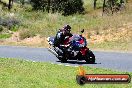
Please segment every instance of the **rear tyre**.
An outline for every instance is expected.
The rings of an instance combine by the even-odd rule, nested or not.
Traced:
[[[63,58],[61,61],[62,63],[66,63],[67,61],[67,60]]]
[[[67,59],[66,58],[62,56],[63,57],[56,57],[63,63],[67,62]]]
[[[60,62],[62,58],[63,57],[57,57]]]
[[[66,63],[67,61],[67,59],[63,57],[58,59],[63,63]]]
[[[86,62],[92,64],[96,63],[95,62],[95,56],[91,50],[90,49],[87,53],[87,55],[85,59]]]

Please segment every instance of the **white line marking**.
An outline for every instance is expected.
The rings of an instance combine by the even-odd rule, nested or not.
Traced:
[[[71,66],[69,65],[64,65],[67,66]]]
[[[57,64],[60,65],[64,65],[62,64]]]
[[[78,66],[73,66],[76,67],[80,67]]]

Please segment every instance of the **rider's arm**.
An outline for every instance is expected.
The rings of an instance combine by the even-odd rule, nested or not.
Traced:
[[[58,32],[57,35],[57,39],[61,39],[60,38],[62,34],[62,32]]]

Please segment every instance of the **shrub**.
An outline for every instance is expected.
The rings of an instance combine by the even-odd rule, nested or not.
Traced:
[[[12,18],[6,18],[4,19],[0,18],[0,25],[7,27],[10,29],[14,26],[17,25],[21,24],[20,23],[20,21],[16,19]]]
[[[31,0],[32,5],[34,10],[42,10],[47,12],[51,12],[50,11],[54,13],[55,12],[60,12],[64,15],[68,15],[76,13],[82,13],[84,11],[83,2],[82,0]]]
[[[11,27],[15,25],[18,25],[20,22],[16,19],[11,18],[7,18],[7,20],[6,18],[3,24],[5,26]]]
[[[5,39],[11,37],[11,34],[0,34],[0,39]]]
[[[34,36],[36,35],[28,30],[24,30],[26,29],[22,30],[19,31],[19,36],[21,40],[22,38],[22,40],[26,38],[29,38]]]
[[[3,30],[3,28],[0,24],[0,32],[4,31]]]

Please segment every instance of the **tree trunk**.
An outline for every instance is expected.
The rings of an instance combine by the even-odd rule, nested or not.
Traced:
[[[104,9],[106,0],[104,0],[103,5],[103,11],[104,13]]]
[[[23,0],[21,2],[23,6],[25,4],[25,0]]]
[[[111,10],[113,15],[114,9],[114,3],[115,5],[114,1],[116,0],[111,0]]]
[[[96,8],[96,1],[98,0],[94,0],[94,11]]]
[[[12,0],[9,0],[8,8],[9,12],[11,8],[11,4]]]
[[[50,0],[48,0],[48,7],[47,10],[49,14],[50,8]]]

